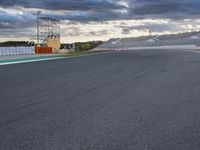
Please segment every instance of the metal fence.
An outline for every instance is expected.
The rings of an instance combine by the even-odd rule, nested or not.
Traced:
[[[15,55],[24,55],[31,54],[35,54],[35,50],[34,47],[0,47],[0,56],[4,56]]]

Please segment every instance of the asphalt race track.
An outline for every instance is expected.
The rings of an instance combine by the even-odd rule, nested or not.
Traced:
[[[0,66],[0,149],[3,150],[200,150],[200,54],[195,52],[170,50],[139,50],[137,51],[124,51],[85,57],[19,64],[14,65]]]

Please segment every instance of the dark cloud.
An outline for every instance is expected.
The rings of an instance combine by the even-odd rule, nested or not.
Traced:
[[[33,27],[35,26],[35,17],[34,13],[39,9],[43,10],[42,11],[42,16],[48,16],[60,19],[61,20],[70,20],[69,24],[77,24],[77,22],[84,23],[90,23],[91,21],[102,22],[111,20],[142,19],[146,18],[159,19],[168,19],[176,21],[180,21],[187,18],[197,18],[200,14],[200,0],[33,0],[35,1],[27,0],[0,0],[0,33],[4,34],[2,29],[23,29]],[[147,28],[160,30],[175,30],[173,25],[168,25],[164,24],[162,25],[146,24],[139,27],[132,27],[130,28],[126,27],[122,28],[122,34],[129,34],[131,30],[142,30]],[[18,10],[24,12],[21,14],[9,13],[9,11],[4,11],[8,9]],[[106,34],[103,28],[104,33],[95,33],[91,32],[90,35],[96,36],[94,35]],[[73,31],[72,35],[79,35],[80,31],[74,32]]]
[[[157,17],[163,18],[178,17],[188,17],[191,15],[199,15],[200,5],[200,1],[198,0],[139,0],[41,0],[36,0],[32,1],[24,0],[0,0],[0,7],[9,8],[18,6],[26,8],[36,8],[38,9],[51,10],[47,13],[42,14],[45,15],[49,15],[53,17],[56,17],[63,20],[86,21],[98,21],[124,19],[129,19],[133,18],[140,19],[144,17],[152,17],[150,18]],[[52,10],[60,12],[61,13],[53,13]],[[2,16],[1,14],[0,21],[2,21]],[[123,13],[124,10],[127,13]]]
[[[121,0],[36,0],[32,1],[26,0],[0,0],[0,6],[5,7],[18,6],[22,6],[26,8],[37,8],[51,10],[65,10],[86,11],[90,10],[99,11],[109,9],[120,9],[124,7],[124,6],[118,4],[117,2]]]
[[[30,33],[35,32],[31,29],[27,28],[25,29],[0,29],[0,34],[1,32],[0,37],[1,38],[7,38],[11,37],[12,38],[16,38],[17,39],[18,38],[30,36],[30,34],[27,35],[27,33]],[[27,40],[29,39],[28,37]]]
[[[174,18],[179,19],[190,18],[200,14],[199,12],[200,6],[200,1],[198,0],[135,0],[133,1],[129,0],[130,10],[131,14],[133,14],[139,17],[148,17],[157,18],[155,17],[164,18]]]
[[[180,6],[181,6],[179,2],[176,1],[172,1],[168,0],[169,1],[164,0],[156,1],[143,1],[145,0],[138,2],[137,1],[132,4],[131,6],[132,6],[131,10],[133,14],[140,15],[147,15],[162,14],[171,12],[180,11]]]

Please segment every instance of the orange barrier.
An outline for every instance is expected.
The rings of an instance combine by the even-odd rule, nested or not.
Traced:
[[[53,51],[52,47],[37,47],[36,45],[35,50],[35,54],[44,54],[53,53]]]

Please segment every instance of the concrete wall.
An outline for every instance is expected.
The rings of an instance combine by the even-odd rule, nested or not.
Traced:
[[[168,46],[185,45],[195,45],[199,42],[198,41],[192,40],[188,38],[180,38],[174,37],[171,39],[160,39],[159,41],[153,42],[149,42],[147,41],[148,37],[146,39],[140,38],[142,39],[137,39],[133,38],[125,39],[118,40],[118,43],[113,45],[111,41],[109,41],[101,45],[94,50],[108,50],[123,49],[127,49],[135,47],[153,47]]]
[[[15,55],[24,55],[31,54],[35,54],[35,48],[33,47],[0,47],[0,56],[4,56]]]

